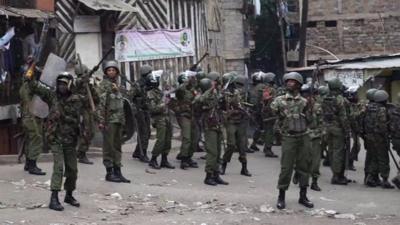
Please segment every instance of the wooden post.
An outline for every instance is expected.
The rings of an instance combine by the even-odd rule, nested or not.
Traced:
[[[307,31],[308,17],[308,0],[302,0],[302,9],[300,29],[299,38],[300,38],[299,55],[299,67],[303,67],[306,66],[305,52],[306,48]]]

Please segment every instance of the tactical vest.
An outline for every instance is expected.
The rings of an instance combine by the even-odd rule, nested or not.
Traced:
[[[381,131],[378,130],[379,124],[379,105],[375,104],[368,104],[366,108],[366,110],[364,120],[363,122],[364,126],[364,132],[367,134],[376,133]]]
[[[323,121],[326,123],[330,124],[338,120],[339,107],[335,96],[326,96],[322,99],[322,103]]]

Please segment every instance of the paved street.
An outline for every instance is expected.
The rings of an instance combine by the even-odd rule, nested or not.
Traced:
[[[315,209],[309,211],[297,204],[298,188],[292,186],[287,195],[287,210],[281,211],[276,210],[275,205],[277,193],[276,184],[279,171],[279,159],[266,159],[260,152],[249,155],[249,168],[253,175],[251,178],[240,176],[240,165],[235,154],[233,162],[228,165],[227,173],[223,178],[231,184],[227,186],[210,187],[203,184],[204,174],[204,160],[198,159],[205,153],[195,153],[201,168],[184,171],[180,169],[153,171],[148,166],[130,158],[130,153],[134,147],[131,143],[124,146],[123,171],[126,177],[133,180],[133,184],[117,184],[104,181],[105,172],[100,158],[94,158],[95,165],[91,166],[79,164],[78,188],[76,195],[82,205],[80,209],[65,205],[65,212],[50,211],[47,207],[50,192],[48,191],[52,163],[40,163],[40,166],[49,174],[43,177],[31,176],[22,171],[22,165],[0,165],[0,224],[70,225],[125,224],[191,224],[195,225],[226,224],[335,224],[370,225],[399,224],[400,200],[400,189],[384,190],[380,188],[367,188],[362,185],[363,174],[361,161],[357,163],[357,172],[349,172],[349,176],[358,182],[347,186],[333,186],[329,184],[331,174],[329,169],[322,167],[322,177],[320,181],[322,192],[309,191],[309,197],[315,204]],[[174,158],[180,142],[175,141],[171,159],[175,165],[180,166]],[[281,149],[275,146],[274,151],[279,154]],[[395,174],[394,164],[391,175]],[[363,161],[364,154],[360,157]]]

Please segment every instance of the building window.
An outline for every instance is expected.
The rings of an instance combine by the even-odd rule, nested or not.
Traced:
[[[317,27],[317,22],[315,21],[308,21],[307,27]]]
[[[325,27],[337,27],[337,21],[325,21]]]
[[[287,0],[287,8],[289,12],[298,12],[299,10],[298,4],[298,0]]]

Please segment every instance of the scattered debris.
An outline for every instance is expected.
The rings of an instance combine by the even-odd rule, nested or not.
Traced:
[[[356,218],[357,217],[353,214],[348,213],[344,214],[336,214],[334,217],[334,218],[339,219],[348,219],[355,220]]]
[[[268,205],[261,205],[259,210],[261,211],[259,212],[266,213],[272,213],[276,210],[274,208]]]
[[[123,199],[121,195],[120,194],[116,192],[116,193],[111,194],[110,197],[114,199],[121,200]]]
[[[320,200],[324,201],[333,202],[337,200],[335,200],[323,197],[320,197]]]
[[[251,218],[255,221],[261,221],[261,219],[257,217],[256,217]]]
[[[157,173],[148,169],[145,169],[145,172],[149,174],[157,174]]]

